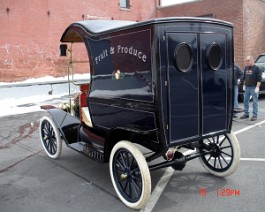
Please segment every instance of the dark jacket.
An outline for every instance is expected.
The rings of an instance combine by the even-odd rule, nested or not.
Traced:
[[[245,85],[249,87],[256,87],[257,83],[257,82],[261,82],[262,80],[262,73],[259,67],[255,65],[251,66],[246,66],[244,70],[244,74],[243,79],[245,81]]]
[[[237,85],[238,83],[238,79],[240,79],[242,81],[244,73],[243,72],[238,65],[235,64],[234,67],[234,85]]]

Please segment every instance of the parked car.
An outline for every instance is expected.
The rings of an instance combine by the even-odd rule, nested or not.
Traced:
[[[265,94],[265,53],[263,53],[259,55],[255,61],[255,65],[256,65],[261,69],[262,73],[262,80],[260,88],[260,90],[259,94]],[[243,101],[244,97],[243,84],[242,82],[239,86],[239,101]]]
[[[263,73],[264,71],[265,73],[265,53],[261,53],[263,54],[260,54],[257,58],[255,62],[256,65],[259,66],[259,67]]]

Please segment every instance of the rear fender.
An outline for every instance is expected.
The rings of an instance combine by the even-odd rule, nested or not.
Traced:
[[[162,150],[161,144],[156,142],[156,139],[154,139],[154,135],[156,135],[157,129],[147,131],[143,131],[135,129],[119,128],[114,128],[108,132],[108,135],[106,136],[105,149],[105,153],[104,151],[105,157],[105,161],[108,161],[112,149],[115,145],[117,143],[122,140],[126,140],[132,142],[132,143],[136,143],[149,149],[155,152],[160,151]]]

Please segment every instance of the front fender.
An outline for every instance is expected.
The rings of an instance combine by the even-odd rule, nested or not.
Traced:
[[[51,115],[53,120],[58,128],[62,136],[66,143],[67,144],[78,142],[78,132],[80,124],[80,120],[74,116],[71,115],[71,114],[64,111],[60,109],[50,109],[46,111]]]

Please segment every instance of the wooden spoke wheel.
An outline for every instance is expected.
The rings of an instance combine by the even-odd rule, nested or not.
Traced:
[[[39,131],[42,145],[47,155],[51,158],[55,159],[59,157],[61,153],[62,146],[62,142],[61,138],[60,133],[54,122],[51,118],[45,116],[40,120],[40,124]]]
[[[137,147],[132,143],[128,141],[121,141],[116,144],[112,150],[110,158],[110,173],[112,182],[116,192],[119,197],[123,203],[129,207],[134,209],[138,209],[143,208],[146,204],[150,196],[151,192],[151,179],[149,169],[146,161],[143,155]]]
[[[238,141],[236,137],[233,133],[229,134],[226,134],[221,136],[217,136],[203,140],[202,142],[206,144],[209,148],[207,150],[203,149],[197,149],[197,153],[198,152],[202,153],[202,155],[199,159],[204,168],[212,174],[219,177],[223,177],[231,175],[237,168],[239,164],[240,160],[240,147]]]

